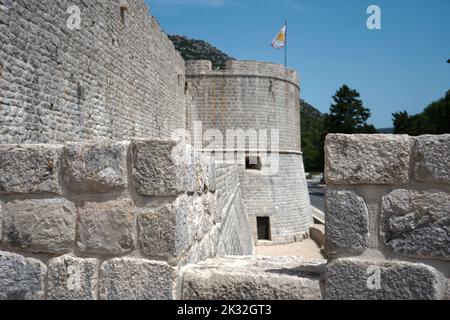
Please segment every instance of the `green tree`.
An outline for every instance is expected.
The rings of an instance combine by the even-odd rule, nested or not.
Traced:
[[[396,134],[408,134],[414,136],[426,134],[445,134],[450,133],[450,89],[444,97],[432,103],[421,113],[410,116],[406,111],[393,113],[393,120]]]
[[[301,131],[302,149],[304,160],[305,170],[308,172],[323,171],[324,162],[323,155],[324,139],[323,141],[324,129],[324,115],[318,110],[306,102],[301,99]]]
[[[370,118],[371,114],[370,110],[364,106],[360,98],[360,94],[355,90],[350,89],[347,85],[343,85],[336,93],[333,97],[334,103],[330,108],[330,112],[326,117],[326,129],[327,133],[343,133],[347,134],[368,133],[376,133],[376,130],[374,126],[367,124],[367,120]]]
[[[408,113],[409,112],[404,111],[400,112],[393,113],[393,121],[395,129],[394,128],[394,133],[397,134],[406,134],[410,125],[410,117]]]

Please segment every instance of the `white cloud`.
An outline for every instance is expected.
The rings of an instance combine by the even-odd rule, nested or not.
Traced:
[[[189,5],[202,6],[219,7],[224,5],[229,2],[231,1],[228,0],[150,0],[150,5],[153,3],[160,5]]]

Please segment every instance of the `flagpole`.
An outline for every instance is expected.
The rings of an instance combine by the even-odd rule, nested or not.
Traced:
[[[285,23],[285,29],[286,27],[285,34],[285,68],[287,68],[287,48],[288,32],[288,22],[286,18]]]

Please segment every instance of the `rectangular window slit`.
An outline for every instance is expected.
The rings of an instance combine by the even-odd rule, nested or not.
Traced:
[[[124,26],[125,24],[125,12],[128,11],[129,7],[127,3],[121,3],[120,6],[120,12],[121,22]]]
[[[246,159],[246,170],[261,170],[262,168],[261,160],[260,157],[254,156],[247,156]]]

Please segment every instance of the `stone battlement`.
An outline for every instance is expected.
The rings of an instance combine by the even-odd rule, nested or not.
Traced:
[[[197,61],[186,61],[186,73],[187,77],[201,76],[246,77],[253,77],[270,78],[289,82],[300,88],[300,84],[299,77],[296,71],[291,69],[285,69],[282,65],[264,62],[254,61],[250,61],[228,60],[226,63],[226,70],[212,70],[212,65],[211,61],[205,60],[201,60]]]

